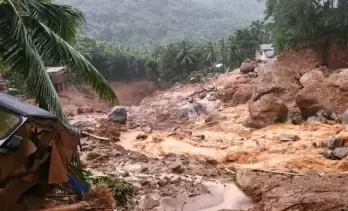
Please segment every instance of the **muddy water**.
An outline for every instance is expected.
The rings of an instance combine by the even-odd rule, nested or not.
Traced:
[[[234,184],[220,184],[212,182],[205,182],[204,185],[209,189],[209,193],[190,198],[187,202],[183,207],[182,211],[214,211],[222,209],[230,209],[243,210],[251,208],[253,206],[249,198]]]

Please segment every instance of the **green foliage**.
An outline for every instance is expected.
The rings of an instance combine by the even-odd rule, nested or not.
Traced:
[[[236,68],[247,58],[253,58],[255,55],[255,49],[259,44],[270,42],[270,32],[271,28],[270,24],[259,21],[255,21],[248,27],[237,31],[226,39],[222,39],[216,42],[199,43],[185,40],[183,41],[153,47],[151,51],[144,49],[138,49],[124,46],[114,43],[97,41],[93,38],[85,37],[79,37],[75,45],[78,50],[97,68],[100,70],[101,74],[109,80],[114,80],[118,81],[123,80],[132,80],[140,78],[147,77],[154,81],[160,88],[164,84],[169,84],[187,81],[193,71],[214,72],[219,71],[224,72],[226,68]],[[219,63],[223,63],[223,68],[217,68],[214,66]],[[75,75],[71,78],[79,77]]]
[[[97,41],[93,38],[83,36],[78,38],[75,44],[75,48],[82,52],[85,57],[96,67],[103,76],[109,80],[116,81],[130,81],[132,80],[146,77],[146,73],[145,64],[147,60],[148,53],[144,50],[135,49],[103,41]],[[77,82],[82,83],[84,82],[77,80],[82,77],[78,75],[74,75],[70,78],[74,78]]]
[[[105,80],[95,68],[77,51],[69,44],[75,37],[79,28],[84,24],[84,18],[81,12],[73,9],[69,6],[55,4],[50,1],[23,0],[4,0],[0,5],[0,56],[2,65],[6,68],[7,74],[11,75],[16,81],[26,85],[27,91],[35,97],[40,106],[50,111],[55,114],[63,120],[63,112],[56,92],[45,68],[45,61],[49,61],[52,63],[65,65],[73,72],[82,74],[87,81],[98,93],[101,98],[113,102],[117,101],[116,96]]]
[[[86,16],[87,23],[86,28],[87,35],[103,40],[133,46],[141,46],[150,47],[162,44],[167,44],[184,40],[193,40],[197,42],[203,42],[229,36],[232,33],[241,28],[245,27],[254,20],[261,20],[263,17],[264,4],[260,3],[255,0],[153,0],[97,0],[55,0],[58,2],[71,5],[83,11]]]
[[[328,43],[329,41],[336,40],[346,42],[348,41],[347,33],[348,33],[348,0],[294,0],[290,1],[284,0],[267,0],[266,4],[267,6],[266,13],[267,17],[274,22],[273,38],[276,44],[277,48],[281,51],[302,46],[306,46],[317,43]]]
[[[146,70],[146,74],[150,79],[156,83],[158,87],[162,86],[159,84],[159,77],[160,79],[159,73],[159,69],[158,65],[159,65],[157,61],[153,60],[150,60],[146,62],[145,66]]]
[[[111,190],[114,195],[114,199],[116,200],[117,204],[118,207],[122,207],[126,209],[126,210],[130,210],[135,203],[135,197],[137,193],[136,189],[133,185],[111,175],[109,176],[99,176],[95,177],[90,175],[88,179],[94,187],[95,186],[105,186],[109,188]]]

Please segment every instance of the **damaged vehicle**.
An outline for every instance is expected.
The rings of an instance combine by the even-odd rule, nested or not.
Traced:
[[[81,180],[81,174],[75,169],[78,169],[78,156],[78,147],[80,142],[81,134],[78,130],[62,123],[56,116],[47,111],[5,93],[0,93],[0,202],[2,211],[15,211],[45,209],[50,198],[56,199],[51,201],[51,206],[56,208],[60,205],[76,203],[83,199],[89,188],[89,184]]]

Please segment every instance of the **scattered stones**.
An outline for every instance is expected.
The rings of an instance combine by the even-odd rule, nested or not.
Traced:
[[[283,133],[279,135],[279,140],[283,142],[293,141],[297,141],[300,140],[299,136],[294,134],[287,134]]]
[[[143,140],[148,138],[148,135],[141,133],[137,135],[136,139],[139,140]]]
[[[336,148],[344,146],[343,145],[342,140],[341,140],[338,138],[334,136],[330,138],[327,145],[328,149],[332,150]]]
[[[122,123],[120,124],[125,124],[127,120],[127,109],[125,107],[121,106],[115,106],[108,115],[108,120],[113,122]]]

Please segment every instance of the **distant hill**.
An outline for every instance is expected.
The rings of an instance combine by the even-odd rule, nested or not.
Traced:
[[[86,31],[89,35],[108,41],[114,41],[125,44],[136,45],[151,45],[176,41],[184,39],[189,39],[199,41],[213,40],[230,35],[237,29],[247,26],[254,20],[263,19],[264,3],[260,3],[256,0],[55,0],[59,3],[68,4],[81,10],[84,12],[87,20]]]

